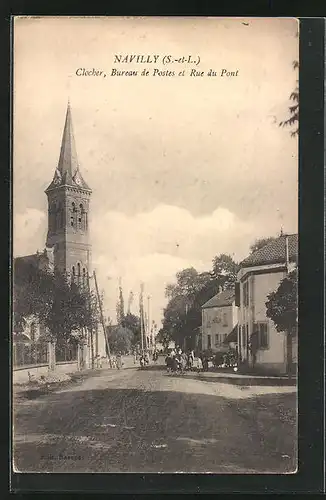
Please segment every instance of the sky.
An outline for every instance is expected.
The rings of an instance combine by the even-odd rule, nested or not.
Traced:
[[[90,219],[93,265],[105,297],[105,315],[114,319],[120,276],[126,303],[130,290],[134,293],[133,312],[137,313],[140,282],[145,282],[145,294],[150,296],[150,317],[160,325],[166,301],[164,294],[166,283],[174,282],[176,271],[193,266],[199,271],[210,269],[213,256],[228,252],[238,261],[246,257],[250,246],[257,238],[278,235],[282,227],[284,232],[297,232],[298,206],[298,142],[278,123],[288,117],[289,97],[299,78],[291,63],[298,58],[298,25],[295,19],[151,18],[68,18],[16,18],[14,33],[14,149],[13,246],[14,256],[25,255],[44,249],[47,227],[47,200],[44,191],[51,181],[58,162],[67,102],[70,98],[77,154],[83,176],[92,189]],[[158,55],[157,63],[114,63],[115,55]],[[149,76],[111,76],[112,68],[125,71],[148,70]],[[198,64],[182,62],[163,65],[163,55],[172,55],[174,60],[190,56]],[[103,71],[100,76],[77,76],[78,69]],[[154,67],[160,71],[175,71],[175,76],[152,76]],[[190,77],[191,68],[204,73],[203,77]],[[219,76],[223,69],[238,76]],[[206,76],[211,68],[218,76]]]

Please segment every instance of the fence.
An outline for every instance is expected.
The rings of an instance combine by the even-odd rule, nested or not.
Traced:
[[[35,365],[48,364],[48,348],[47,343],[41,342],[33,342],[29,343],[19,342],[15,342],[12,347],[13,349],[12,351],[13,355],[12,359],[14,368],[17,367]]]
[[[69,345],[63,345],[65,346],[56,345],[56,349],[55,354],[56,362],[67,362],[76,361],[77,359],[77,346],[76,344],[73,344]]]

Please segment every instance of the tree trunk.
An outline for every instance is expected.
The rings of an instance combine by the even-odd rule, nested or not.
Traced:
[[[91,366],[93,370],[94,368],[94,342],[93,333],[93,329],[91,329],[90,332],[91,349]]]
[[[291,332],[287,332],[286,335],[286,340],[287,360],[287,373],[289,378],[292,378],[293,363],[292,348],[292,336]]]

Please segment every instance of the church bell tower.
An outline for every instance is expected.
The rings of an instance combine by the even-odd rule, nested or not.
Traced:
[[[77,157],[72,122],[71,109],[68,101],[59,159],[52,182],[45,191],[48,199],[48,229],[46,246],[53,249],[54,263],[54,269],[60,272],[68,274],[77,283],[86,285],[91,265],[91,245],[89,239],[89,221],[88,221],[91,190],[82,177]]]

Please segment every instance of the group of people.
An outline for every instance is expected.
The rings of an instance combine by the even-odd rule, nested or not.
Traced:
[[[149,365],[150,361],[150,355],[149,351],[142,351],[139,356],[139,359],[140,367],[143,368]],[[158,353],[155,349],[152,355],[153,362],[156,363],[158,359]],[[136,353],[134,353],[134,364],[136,364],[138,356],[138,354]]]
[[[121,353],[117,353],[116,355],[112,355],[111,358],[111,360],[112,368],[119,369],[121,369],[123,365],[122,357]]]
[[[195,355],[193,350],[188,351],[188,353],[182,351],[182,350],[179,346],[175,349],[171,349],[168,354],[165,360],[166,366],[168,372],[178,372],[182,373],[187,370],[204,371],[208,371],[209,364],[209,360],[207,356],[203,355]]]

